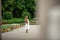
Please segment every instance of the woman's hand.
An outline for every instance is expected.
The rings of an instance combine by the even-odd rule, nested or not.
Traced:
[[[28,20],[26,18],[25,23],[28,23]]]

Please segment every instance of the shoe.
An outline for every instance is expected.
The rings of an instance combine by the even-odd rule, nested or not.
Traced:
[[[27,28],[26,33],[28,33],[28,29]]]

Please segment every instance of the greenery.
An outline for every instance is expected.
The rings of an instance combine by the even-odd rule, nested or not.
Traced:
[[[11,17],[13,17],[11,12],[7,12],[3,13],[3,19],[8,19],[6,20],[11,19],[13,18]]]
[[[11,24],[16,23],[19,24],[17,23],[21,24],[19,23],[23,24],[24,23],[24,19],[22,18],[13,18],[10,20],[2,20],[2,23],[6,23]],[[30,21],[31,23],[35,23],[36,21],[35,20],[31,18]]]
[[[21,18],[13,18],[10,20],[2,20],[2,23],[6,23],[7,21],[8,24],[17,23],[23,23],[25,21]]]
[[[23,12],[22,17],[25,18],[23,17],[28,16],[30,19],[30,13],[28,12]]]
[[[35,6],[35,0],[1,0],[2,6],[2,11],[1,9],[2,13],[2,23],[6,23],[10,24],[15,23],[23,23],[24,21],[24,19],[23,18],[27,15],[31,21],[32,19],[33,21],[34,16],[35,17],[34,13],[36,4]]]
[[[33,0],[2,0],[2,16],[4,19],[3,15],[4,16],[6,12],[11,12],[11,13],[13,16],[13,18],[22,18],[22,12],[23,14],[26,9],[28,13],[29,11],[31,18],[34,18],[34,14],[35,8],[36,4],[35,6],[35,1]],[[8,13],[8,15],[9,15],[9,14]],[[10,19],[10,16],[9,17]]]
[[[2,29],[6,29],[11,27],[13,25],[7,24],[9,25],[2,25]]]
[[[21,26],[11,24],[8,24],[0,26],[2,27],[1,33],[2,31],[2,33],[12,31],[13,29],[20,28],[22,26],[20,25]]]

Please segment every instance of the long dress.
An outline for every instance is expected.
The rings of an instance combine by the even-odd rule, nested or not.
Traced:
[[[30,19],[27,19],[28,23],[25,23],[25,29],[29,29],[28,30],[30,29],[29,20]]]

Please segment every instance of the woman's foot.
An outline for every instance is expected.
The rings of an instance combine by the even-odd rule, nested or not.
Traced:
[[[27,28],[26,33],[28,33],[28,29]]]

